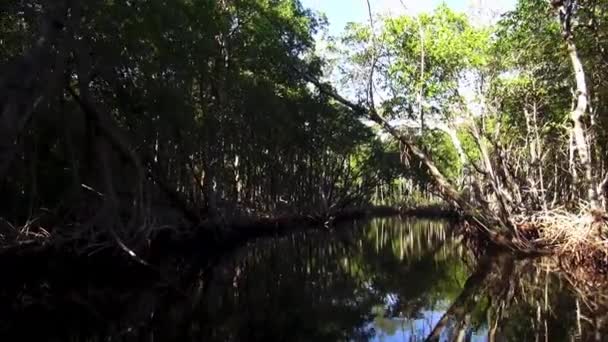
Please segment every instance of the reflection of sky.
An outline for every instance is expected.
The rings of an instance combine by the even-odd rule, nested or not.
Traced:
[[[420,312],[422,318],[414,320],[399,318],[390,319],[397,328],[394,332],[386,332],[377,324],[371,323],[368,329],[374,331],[375,335],[371,341],[385,342],[398,341],[424,341],[429,334],[445,313],[445,311],[438,311],[424,310]],[[477,341],[481,342],[487,340],[488,331],[485,328],[479,331],[467,331],[467,335],[471,338],[466,340],[475,342]],[[442,335],[441,341],[447,340],[445,334],[450,329],[446,329]]]
[[[378,317],[367,326],[365,330],[373,332],[373,337],[371,341],[385,342],[396,341],[424,341],[430,334],[434,328],[446,312],[450,305],[452,300],[443,298],[425,309],[418,312],[419,318],[415,319],[402,317],[390,318]],[[488,332],[487,328],[483,328],[478,331],[474,331],[469,328],[466,332],[468,338],[467,341],[486,341]],[[441,337],[441,341],[445,341],[449,340],[453,337],[455,326],[451,321],[443,331]],[[387,307],[394,304],[398,301],[398,295],[394,294],[387,294],[385,298],[385,304]]]

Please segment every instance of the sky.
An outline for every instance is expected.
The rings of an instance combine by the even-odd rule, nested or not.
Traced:
[[[516,0],[405,0],[371,0],[372,11],[375,13],[386,14],[417,14],[423,12],[430,12],[444,1],[453,10],[465,12],[471,8],[476,7],[493,11],[497,13],[501,13],[514,8]],[[329,34],[336,35],[341,33],[348,22],[361,22],[367,20],[368,17],[366,0],[301,0],[305,7],[325,13],[329,21]]]

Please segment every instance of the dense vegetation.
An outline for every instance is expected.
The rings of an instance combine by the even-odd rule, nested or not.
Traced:
[[[521,0],[514,11],[503,15],[496,24],[487,26],[474,25],[470,18],[441,6],[434,13],[411,17],[370,17],[369,23],[351,24],[341,44],[336,47],[349,66],[344,75],[353,85],[351,91],[358,95],[358,101],[348,101],[326,87],[326,93],[353,109],[364,113],[398,141],[404,153],[420,164],[437,192],[445,199],[463,210],[497,242],[522,250],[532,251],[539,247],[554,247],[555,242],[568,240],[568,246],[589,244],[598,237],[602,239],[608,190],[606,123],[604,110],[605,76],[603,72],[607,3],[600,1],[559,1]]]
[[[319,18],[295,1],[153,1],[115,1],[18,1],[3,5],[2,28],[2,86],[0,140],[1,216],[5,218],[4,239],[12,238],[10,225],[40,227],[53,234],[105,235],[109,233],[134,240],[165,224],[175,225],[186,219],[191,225],[207,219],[217,222],[231,220],[236,215],[315,213],[370,203],[378,185],[395,177],[386,163],[397,159],[370,129],[343,107],[309,88],[298,69],[316,77],[321,75],[321,61],[314,53],[313,35],[322,23]]]
[[[606,314],[605,286],[608,262],[608,4],[606,0],[519,0],[513,11],[492,19],[484,12],[458,13],[443,4],[430,13],[396,16],[375,15],[372,0],[367,0],[368,20],[348,24],[341,36],[328,38],[326,17],[303,7],[299,0],[4,0],[0,6],[0,265],[7,276],[0,289],[0,335],[15,332],[44,339],[191,338],[242,340],[299,338],[334,340],[394,335],[398,329],[412,338],[465,339],[475,331],[488,336],[539,340],[550,336],[601,340]],[[394,219],[336,224],[367,213],[423,212],[447,208],[454,222]],[[552,254],[546,258],[514,258],[500,246],[525,254]],[[292,233],[311,222],[319,231]],[[266,234],[274,237],[250,241]]]
[[[0,238],[6,245],[31,238],[87,241],[90,247],[101,241],[112,241],[126,250],[145,242],[166,227],[228,225],[236,218],[285,215],[326,215],[343,209],[380,203],[396,205],[408,200],[437,196],[457,209],[496,241],[523,250],[551,247],[557,241],[584,242],[601,237],[608,187],[606,51],[608,2],[587,0],[520,0],[515,10],[503,16],[496,24],[481,26],[472,18],[441,5],[433,14],[380,18],[370,13],[369,22],[350,24],[343,36],[329,44],[330,55],[319,55],[313,36],[325,27],[324,17],[302,7],[298,0],[74,1],[17,0],[3,3],[0,34],[2,72],[0,81]],[[343,85],[325,83],[324,78],[342,77]]]

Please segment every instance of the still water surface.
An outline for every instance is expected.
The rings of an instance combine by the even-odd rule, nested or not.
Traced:
[[[451,233],[447,222],[391,218],[349,223],[331,232],[301,232],[285,237],[263,239],[247,244],[208,263],[178,260],[163,263],[159,272],[164,276],[157,280],[148,273],[121,274],[122,280],[103,282],[93,269],[84,280],[77,276],[50,274],[45,278],[35,277],[8,289],[0,288],[0,337],[21,336],[19,340],[80,341],[406,341],[539,341],[606,340],[606,291],[572,286],[573,278],[558,270],[557,263],[548,259],[515,260],[507,255],[477,256]]]

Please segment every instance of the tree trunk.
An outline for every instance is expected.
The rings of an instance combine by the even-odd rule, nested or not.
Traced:
[[[576,47],[571,38],[567,40],[568,50],[573,67],[576,81],[577,105],[570,115],[573,122],[572,129],[577,152],[579,157],[581,166],[583,170],[584,184],[587,191],[587,199],[594,207],[598,206],[598,199],[594,184],[590,154],[590,149],[587,142],[587,136],[585,130],[585,124],[583,120],[586,114],[588,102],[587,88],[583,66],[578,55]]]
[[[62,82],[65,70],[67,51],[58,47],[58,43],[64,32],[63,25],[66,25],[67,6],[66,1],[51,1],[52,5],[47,5],[43,14],[40,37],[33,46],[24,56],[5,66],[1,72],[3,76],[0,80],[0,179],[4,178],[11,164],[17,149],[18,139],[34,113],[55,92],[63,90],[58,83]]]
[[[584,119],[587,113],[588,105],[588,92],[584,68],[576,47],[572,30],[572,20],[574,1],[568,1],[564,2],[560,2],[560,6],[556,8],[561,26],[562,32],[567,48],[573,69],[576,83],[576,105],[570,114],[572,125],[571,131],[574,145],[579,158],[579,162],[583,172],[583,178],[582,180],[584,188],[587,193],[586,198],[593,207],[599,206],[596,188],[593,176],[590,152]]]
[[[425,62],[425,47],[424,43],[425,37],[424,28],[421,21],[418,16],[419,35],[421,52],[420,50],[420,72],[418,100],[418,111],[420,118],[420,131],[422,135],[424,132],[424,107],[423,109],[424,98]]]

